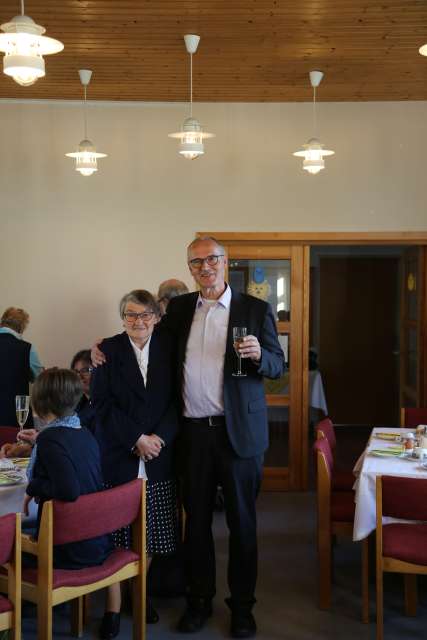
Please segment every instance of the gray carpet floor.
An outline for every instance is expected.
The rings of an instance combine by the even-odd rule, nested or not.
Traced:
[[[345,638],[349,640],[372,640],[375,636],[375,590],[371,582],[371,623],[365,626],[361,621],[360,576],[360,546],[349,541],[339,541],[335,548],[334,569],[333,604],[331,611],[320,611],[317,606],[317,568],[315,538],[315,493],[262,493],[258,503],[259,525],[259,577],[257,595],[258,602],[254,610],[258,626],[257,639],[262,640],[300,640]],[[389,576],[385,579],[385,640],[395,640],[405,638],[425,638],[427,625],[426,584],[421,581],[419,610],[416,618],[406,618],[403,613],[403,584],[400,576]],[[215,517],[215,531],[218,573],[217,580],[217,595],[214,605],[214,614],[203,632],[189,636],[195,640],[212,640],[228,637],[229,614],[223,598],[227,596],[226,581],[227,532],[223,513],[217,513]],[[153,640],[172,640],[186,637],[173,630],[184,605],[183,599],[157,599],[154,603],[160,615],[160,623],[148,627],[148,639]],[[103,604],[102,596],[94,598],[92,615],[85,631],[85,639],[95,639]],[[67,610],[55,611],[54,638],[70,638]],[[23,620],[24,639],[29,640],[36,638],[36,619],[31,615]],[[131,615],[123,614],[119,639],[132,638]]]

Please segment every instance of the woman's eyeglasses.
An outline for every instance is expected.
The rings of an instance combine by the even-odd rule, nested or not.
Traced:
[[[93,367],[89,366],[88,367],[84,367],[80,369],[74,369],[72,370],[80,376],[85,375],[92,373],[93,369]]]
[[[133,323],[140,319],[144,321],[150,321],[155,314],[153,311],[148,312],[148,311],[139,313],[133,312],[126,312],[123,314],[125,319],[130,323]]]

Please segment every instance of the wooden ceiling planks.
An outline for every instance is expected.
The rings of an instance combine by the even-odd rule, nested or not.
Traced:
[[[78,68],[91,68],[95,72],[89,92],[90,100],[159,101],[184,101],[188,99],[188,56],[185,51],[182,36],[186,33],[198,33],[202,37],[199,50],[194,58],[194,96],[196,101],[306,101],[312,99],[307,72],[317,67],[327,74],[318,96],[323,101],[405,100],[427,100],[427,59],[418,55],[418,47],[427,42],[427,2],[423,0],[388,0],[381,3],[368,0],[165,0],[26,0],[26,13],[47,29],[47,35],[62,40],[66,46],[62,53],[46,57],[46,77],[24,89],[0,73],[0,98],[65,99],[80,99],[82,93],[77,73]],[[19,0],[2,0],[0,7],[0,22],[6,22],[19,12]]]

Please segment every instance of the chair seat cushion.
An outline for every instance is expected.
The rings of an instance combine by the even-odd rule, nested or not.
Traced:
[[[53,569],[53,588],[78,586],[82,586],[88,584],[101,580],[111,575],[129,563],[139,560],[139,555],[129,550],[118,548],[113,551],[102,565],[75,570]],[[22,578],[24,582],[29,582],[33,584],[37,584],[37,569],[23,569],[22,574]]]
[[[355,510],[354,492],[346,491],[333,491],[331,494],[331,521],[338,522],[353,522]]]
[[[1,595],[0,596],[0,613],[4,613],[5,612],[13,610],[13,606],[9,599]]]
[[[337,491],[352,491],[353,486],[355,482],[355,477],[351,470],[338,470],[334,469],[332,475],[332,490]]]
[[[403,561],[421,565],[427,565],[427,524],[407,523],[394,523],[383,526],[383,556],[397,559]]]

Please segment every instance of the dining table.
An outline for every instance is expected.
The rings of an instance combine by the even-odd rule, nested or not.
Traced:
[[[353,535],[353,541],[359,541],[369,536],[376,528],[376,476],[381,475],[386,475],[402,477],[421,478],[427,479],[427,468],[421,460],[403,451],[403,447],[397,439],[414,430],[403,428],[387,428],[379,427],[373,429],[366,448],[358,460],[353,470],[355,481],[353,488],[355,492],[355,511]],[[384,517],[384,524],[395,520]],[[402,448],[402,452],[397,451]]]
[[[6,485],[0,484],[0,516],[1,516],[11,513],[21,512],[27,483],[26,472],[26,466],[25,461],[18,463],[18,472],[21,478],[19,481]],[[29,505],[29,516],[23,516],[23,521],[35,518],[37,514],[37,506],[32,500]]]

